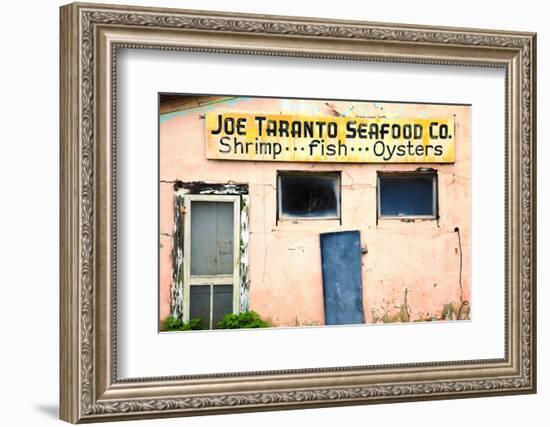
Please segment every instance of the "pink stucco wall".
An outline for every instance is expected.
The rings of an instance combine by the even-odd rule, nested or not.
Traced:
[[[250,240],[249,249],[250,307],[278,326],[322,324],[324,318],[319,233],[342,230],[360,230],[362,243],[367,250],[362,259],[364,313],[366,322],[441,319],[445,311],[457,310],[461,302],[470,300],[470,118],[469,106],[457,106],[309,101],[237,98],[219,103],[163,115],[160,130],[160,316],[163,320],[170,313],[170,289],[172,278],[172,248],[174,196],[173,181],[203,181],[213,183],[248,183],[250,196]],[[242,112],[274,114],[386,116],[391,117],[444,117],[455,114],[455,164],[346,164],[220,161],[206,159],[203,114],[207,111]],[[339,170],[342,174],[342,225],[338,220],[276,222],[276,170]],[[392,219],[376,219],[376,171],[411,171],[420,166],[437,168],[439,184],[439,220],[419,220],[408,222]],[[463,258],[461,287],[459,283],[460,251],[455,226],[460,228]],[[408,317],[402,316],[405,305]]]

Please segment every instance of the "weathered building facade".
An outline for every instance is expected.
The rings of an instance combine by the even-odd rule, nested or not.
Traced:
[[[159,255],[160,321],[171,315],[188,320],[204,312],[211,328],[224,312],[254,310],[274,326],[298,326],[327,324],[327,282],[330,278],[323,255],[330,261],[331,246],[322,249],[321,234],[357,231],[359,245],[357,263],[349,267],[350,275],[358,274],[360,298],[357,307],[365,323],[468,319],[470,315],[470,164],[470,106],[234,97],[187,96],[161,96],[159,157],[160,249]],[[342,118],[429,119],[433,117],[453,117],[454,158],[451,162],[402,163],[392,159],[375,163],[311,161],[218,160],[207,157],[206,117],[217,112],[247,115],[275,115]]]

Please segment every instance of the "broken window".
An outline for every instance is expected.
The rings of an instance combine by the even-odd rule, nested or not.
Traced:
[[[278,172],[278,179],[277,191],[278,203],[278,218],[282,219],[286,218],[291,219],[340,219],[340,172],[324,172],[320,173],[304,172]]]
[[[414,217],[437,218],[437,172],[413,172],[411,173],[380,173],[378,176],[378,217]]]

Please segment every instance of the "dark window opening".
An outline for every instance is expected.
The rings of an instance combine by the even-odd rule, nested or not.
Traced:
[[[336,219],[340,218],[340,173],[311,173],[289,172],[280,172],[278,176],[278,218],[324,219]]]
[[[423,173],[399,174],[379,174],[378,179],[378,211],[379,217],[429,217],[433,218],[437,217],[437,173]]]

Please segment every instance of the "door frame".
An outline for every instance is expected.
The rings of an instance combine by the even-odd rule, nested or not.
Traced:
[[[240,242],[241,238],[240,234],[241,230],[241,197],[237,195],[195,194],[187,194],[183,196],[184,198],[184,251],[183,262],[184,276],[183,299],[183,321],[188,322],[190,311],[190,285],[206,285],[227,284],[230,279],[233,286],[233,313],[238,315],[240,308]],[[191,203],[195,201],[233,203],[233,269],[233,274],[225,276],[191,276]],[[212,304],[213,294],[211,293],[210,300]],[[210,309],[212,317],[212,305]]]

